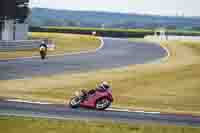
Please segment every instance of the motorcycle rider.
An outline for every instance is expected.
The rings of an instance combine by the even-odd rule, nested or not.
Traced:
[[[103,82],[94,89],[88,90],[90,91],[84,90],[82,90],[83,94],[86,96],[94,94],[96,91],[103,92],[109,90],[107,89],[111,89],[111,88],[108,82],[105,81]]]
[[[40,49],[39,47],[41,57],[43,58],[41,59],[44,59],[46,55],[47,51],[47,46],[45,42],[46,41],[42,41],[41,45],[40,43]]]
[[[111,88],[108,82],[105,81],[101,83],[96,89],[96,91],[104,92],[105,91],[109,89],[111,89]]]

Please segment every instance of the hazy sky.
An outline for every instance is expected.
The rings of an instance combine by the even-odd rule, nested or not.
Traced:
[[[200,16],[200,0],[31,0],[31,6],[34,7],[41,7],[57,9],[63,9],[82,10],[86,10],[105,11],[116,12],[137,13],[147,13],[151,14],[170,15],[176,15],[177,12],[180,15],[184,14],[186,16]]]

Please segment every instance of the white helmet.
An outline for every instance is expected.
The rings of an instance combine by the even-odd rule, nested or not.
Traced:
[[[44,39],[41,43],[41,44],[45,44],[45,43]]]
[[[100,84],[100,88],[104,89],[105,90],[109,89],[110,87],[109,83],[105,81]]]

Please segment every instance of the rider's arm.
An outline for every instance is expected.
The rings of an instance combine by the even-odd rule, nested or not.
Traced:
[[[88,93],[89,94],[93,94],[97,91],[95,89],[91,89]]]

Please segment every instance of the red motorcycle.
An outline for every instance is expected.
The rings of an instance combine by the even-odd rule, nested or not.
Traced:
[[[104,110],[110,106],[113,101],[112,92],[110,89],[108,89],[104,91],[96,91],[98,90],[91,92],[93,93],[89,92],[90,93],[84,91],[86,90],[81,90],[80,92],[76,92],[74,97],[70,99],[69,106],[73,108],[84,107],[100,110]]]

